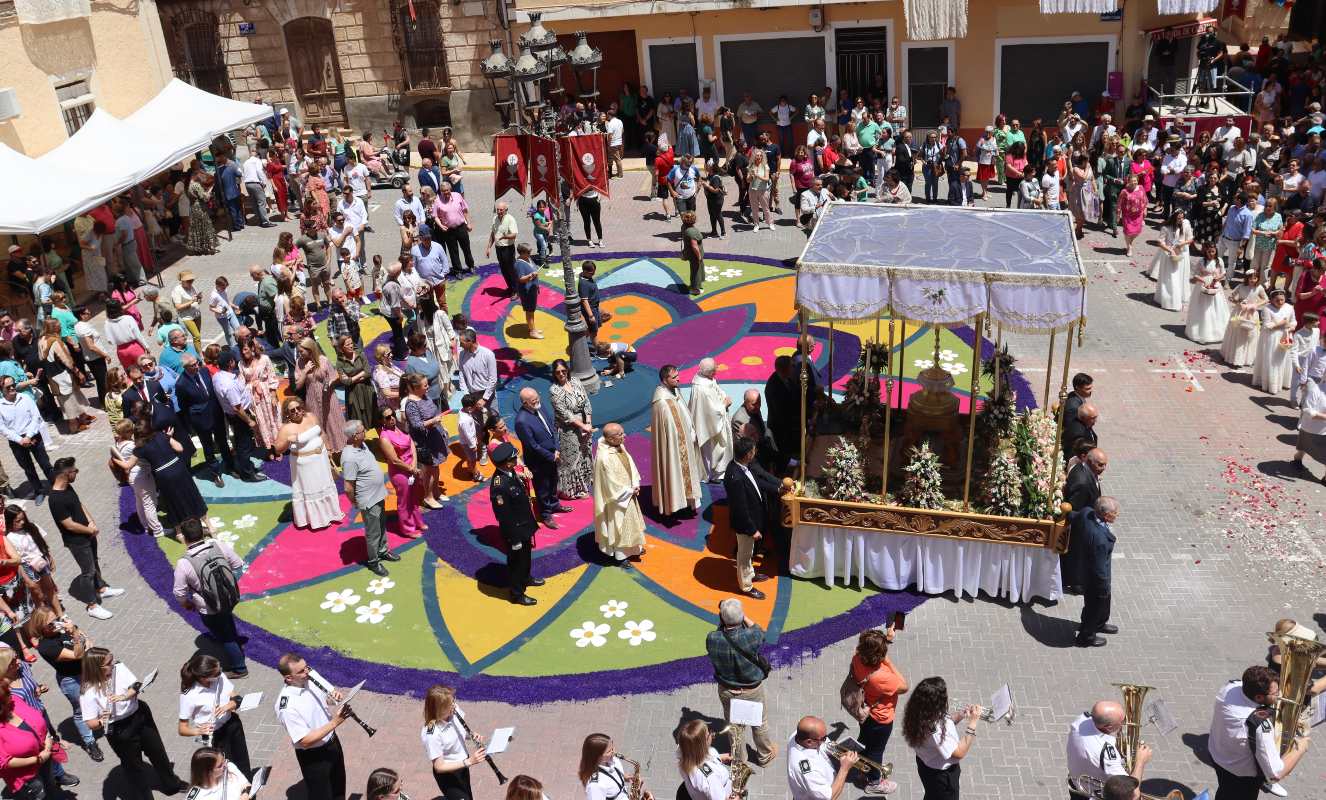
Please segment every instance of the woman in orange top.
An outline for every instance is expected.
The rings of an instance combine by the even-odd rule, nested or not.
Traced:
[[[883,764],[883,754],[893,728],[898,697],[908,691],[910,685],[887,657],[889,645],[893,637],[892,627],[884,631],[874,629],[866,630],[860,635],[856,651],[851,663],[851,675],[862,687],[869,712],[861,724],[859,740],[864,750],[863,756]],[[866,787],[866,794],[887,794],[897,790],[896,782],[885,779]]]

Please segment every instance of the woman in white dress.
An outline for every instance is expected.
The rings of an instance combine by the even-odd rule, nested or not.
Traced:
[[[295,398],[289,398],[283,405],[284,424],[278,433],[275,448],[278,455],[289,451],[291,455],[291,478],[293,519],[297,528],[320,529],[342,522],[343,517],[339,496],[319,424],[315,416],[306,412],[302,402]]]
[[[1205,245],[1203,262],[1190,280],[1193,285],[1190,296],[1185,331],[1187,338],[1199,344],[1209,344],[1221,341],[1230,316],[1230,308],[1222,286],[1225,273],[1223,261],[1219,258],[1215,243]]]
[[[1253,363],[1259,337],[1259,312],[1269,301],[1266,291],[1258,282],[1258,273],[1249,269],[1245,275],[1245,282],[1233,290],[1233,315],[1227,327],[1221,346],[1221,356],[1230,366],[1243,367]]]
[[[1161,230],[1159,245],[1148,274],[1157,281],[1154,293],[1155,302],[1164,310],[1181,311],[1186,291],[1186,286],[1190,273],[1189,248],[1193,241],[1193,229],[1182,210],[1176,210]]]
[[[1294,308],[1286,302],[1285,291],[1277,289],[1270,294],[1271,303],[1260,310],[1262,331],[1253,367],[1253,386],[1264,390],[1273,395],[1290,386],[1292,375],[1292,360],[1290,356],[1293,332],[1296,326]]]

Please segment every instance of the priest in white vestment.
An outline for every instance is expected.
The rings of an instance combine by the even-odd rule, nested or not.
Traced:
[[[714,378],[717,370],[714,359],[706,357],[700,361],[698,371],[693,380],[689,402],[689,408],[706,473],[705,480],[711,483],[721,482],[728,464],[732,459],[733,449],[732,429],[727,414],[731,400]]]
[[[652,399],[651,424],[651,463],[653,476],[652,499],[658,513],[669,517],[684,509],[699,509],[704,466],[700,456],[697,440],[688,409],[676,397],[679,384],[676,366],[666,365],[660,371],[660,384],[656,389]]]
[[[629,557],[643,555],[645,524],[638,500],[641,478],[632,457],[625,447],[625,435],[622,425],[610,423],[603,427],[603,435],[595,454],[593,469],[593,484],[595,539],[599,550],[616,561],[620,566],[630,567]]]

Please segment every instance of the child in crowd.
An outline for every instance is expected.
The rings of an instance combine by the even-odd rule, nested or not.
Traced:
[[[357,303],[362,303],[363,289],[362,278],[358,267],[351,258],[350,249],[342,247],[339,251],[341,266],[341,275],[348,300]]]
[[[1290,403],[1295,409],[1300,406],[1299,392],[1307,370],[1308,363],[1320,340],[1319,316],[1311,312],[1306,312],[1300,320],[1301,326],[1294,334],[1290,357],[1292,365],[1292,374],[1290,388]]]
[[[239,320],[228,295],[229,283],[225,276],[216,278],[213,291],[209,294],[208,305],[213,314],[224,337],[227,347],[233,347],[235,343],[234,335],[239,326]]]
[[[470,392],[463,396],[461,403],[461,412],[458,416],[458,438],[462,451],[466,469],[475,482],[483,482],[484,478],[477,468],[480,460],[479,422],[477,417],[482,415],[483,396],[478,392]]]
[[[133,490],[137,515],[141,526],[155,537],[164,536],[164,529],[158,517],[156,501],[157,493],[152,469],[140,464],[133,452],[135,447],[134,434],[134,423],[128,419],[122,419],[114,428],[114,441],[110,450],[110,466]]]
[[[610,367],[601,371],[600,375],[606,378],[613,378],[622,379],[637,359],[637,354],[634,346],[624,342],[598,342],[596,346],[596,355],[600,358],[609,359]],[[606,388],[613,385],[613,380],[608,380],[603,383]]]

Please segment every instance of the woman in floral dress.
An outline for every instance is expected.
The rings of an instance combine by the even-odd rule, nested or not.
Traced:
[[[565,499],[583,499],[591,491],[593,470],[591,444],[593,430],[591,405],[588,395],[580,384],[570,377],[569,366],[565,360],[557,359],[552,363],[553,383],[550,389],[550,397],[559,438],[558,494]]]
[[[259,350],[251,340],[242,346],[241,355],[240,375],[248,386],[253,399],[252,411],[257,423],[256,439],[259,446],[267,449],[269,461],[277,457],[274,448],[280,425],[278,410],[278,395],[279,380],[270,358]]]
[[[322,430],[322,439],[328,449],[338,457],[347,442],[344,431],[346,419],[342,402],[334,390],[338,374],[334,367],[323,354],[313,338],[305,338],[299,343],[294,385],[304,395],[306,409],[317,419]]]
[[[205,255],[216,254],[218,247],[218,238],[209,212],[210,192],[204,185],[204,178],[201,170],[195,170],[191,176],[186,190],[189,200],[189,223],[186,250],[191,255]]]

